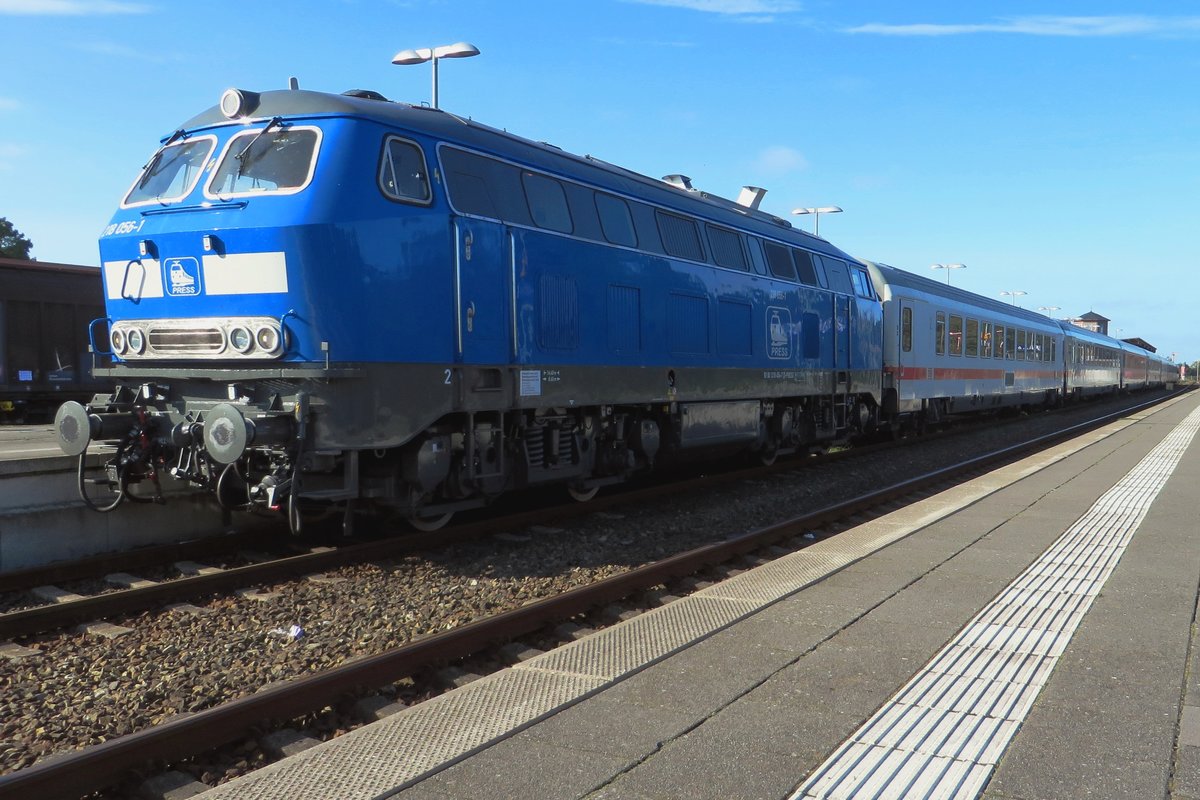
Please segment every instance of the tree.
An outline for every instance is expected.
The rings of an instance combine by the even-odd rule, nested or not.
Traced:
[[[30,259],[30,253],[32,249],[32,242],[28,239],[6,218],[0,217],[0,256],[19,259]]]

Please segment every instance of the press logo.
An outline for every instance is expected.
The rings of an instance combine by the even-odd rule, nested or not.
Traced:
[[[791,358],[791,320],[790,311],[785,308],[771,306],[766,308],[767,318],[766,330],[768,358],[778,360],[786,360]]]
[[[164,279],[164,286],[168,296],[194,296],[202,293],[202,283],[200,265],[196,258],[189,257],[170,258],[163,261]]]

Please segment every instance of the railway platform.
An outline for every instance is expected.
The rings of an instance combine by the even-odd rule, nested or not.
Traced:
[[[1200,569],[1197,487],[1200,483],[1200,393],[1191,393],[868,522],[777,560],[211,790],[205,798],[397,798],[401,800],[528,797],[645,800],[652,798],[977,798],[1020,800],[1083,798],[1200,798],[1200,658],[1194,637]]]

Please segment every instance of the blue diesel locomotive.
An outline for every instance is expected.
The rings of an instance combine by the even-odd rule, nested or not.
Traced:
[[[695,190],[682,175],[655,180],[587,156],[576,156],[439,110],[391,102],[368,90],[337,95],[292,89],[259,94],[235,89],[166,138],[138,176],[100,240],[109,331],[114,393],[61,407],[55,423],[63,450],[82,456],[90,440],[115,441],[117,450],[87,502],[100,509],[154,496],[162,472],[207,488],[225,509],[284,508],[295,530],[307,509],[368,507],[395,512],[420,529],[436,529],[457,510],[481,506],[508,489],[557,482],[581,500],[667,457],[699,450],[756,451],[764,460],[879,426],[883,406],[882,303],[866,264],[758,209],[764,191],[748,186],[736,202]]]

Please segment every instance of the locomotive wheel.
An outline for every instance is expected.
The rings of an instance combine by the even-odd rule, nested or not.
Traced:
[[[577,502],[584,503],[593,499],[599,491],[600,487],[596,486],[588,488],[577,488],[572,485],[567,485],[567,491],[571,498]]]
[[[425,532],[432,532],[440,529],[446,525],[454,515],[453,511],[438,516],[428,517],[412,516],[406,517],[407,523],[413,528],[418,531]]]

